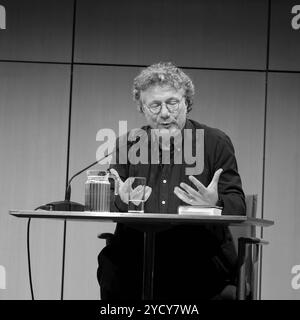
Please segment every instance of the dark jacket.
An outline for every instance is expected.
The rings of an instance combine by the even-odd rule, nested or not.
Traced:
[[[164,279],[170,270],[180,270],[184,274],[193,272],[197,275],[197,270],[211,270],[223,279],[233,280],[236,272],[237,256],[230,232],[227,226],[215,224],[216,225],[182,225],[173,227],[158,233],[156,237],[156,259],[155,263],[157,279]],[[204,129],[204,164],[203,171],[194,176],[206,186],[210,183],[216,170],[222,167],[223,171],[220,177],[218,187],[219,198],[223,204],[223,214],[236,215],[245,215],[245,199],[238,170],[233,146],[228,136],[220,130],[208,127],[192,120],[187,120],[185,129],[192,129],[192,141],[183,140],[183,150],[186,143],[192,143],[193,156],[196,152],[196,129]],[[129,176],[143,176],[147,178],[147,185],[152,188],[152,193],[145,205],[145,212],[158,213],[177,213],[178,205],[186,205],[173,192],[175,186],[179,186],[180,182],[185,182],[194,187],[186,174],[186,168],[196,166],[185,163],[183,154],[183,164],[174,164],[171,159],[171,164],[118,164],[112,165],[118,172],[123,181]],[[126,268],[131,263],[136,265],[142,262],[143,246],[143,233],[131,226],[121,224],[117,224],[112,247],[118,248],[117,252],[131,252],[131,258],[126,261]],[[122,211],[127,211],[127,206],[117,197],[112,204],[111,210]],[[148,142],[149,160],[151,151],[150,138]],[[150,128],[145,125],[144,130],[149,132]],[[128,144],[128,149],[132,148],[133,143]],[[188,279],[197,279],[196,275]],[[122,264],[123,259],[117,259]]]

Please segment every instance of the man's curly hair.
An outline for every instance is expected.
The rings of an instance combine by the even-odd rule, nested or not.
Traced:
[[[133,98],[136,102],[138,106],[140,111],[142,110],[142,104],[140,99],[141,91],[143,91],[154,85],[168,85],[172,87],[177,90],[184,89],[185,93],[184,95],[187,103],[187,112],[190,112],[192,108],[194,92],[194,86],[192,81],[189,76],[180,69],[170,62],[159,62],[161,63],[154,64],[142,70],[140,74],[134,79],[133,86]]]

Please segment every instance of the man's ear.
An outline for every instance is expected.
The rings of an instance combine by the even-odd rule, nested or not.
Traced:
[[[144,107],[142,103],[139,103],[137,106],[137,108],[139,112],[144,114]]]
[[[190,105],[189,107],[189,104],[187,100],[188,99],[185,99],[185,103],[187,112],[186,111],[187,115],[192,109]]]
[[[185,102],[186,109],[186,113],[189,113],[189,108],[187,100],[185,98],[184,104]]]

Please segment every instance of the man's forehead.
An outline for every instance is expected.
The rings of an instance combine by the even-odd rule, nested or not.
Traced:
[[[154,85],[149,87],[145,90],[141,91],[141,98],[144,99],[154,99],[167,96],[174,96],[179,97],[183,95],[184,94],[184,90],[182,88],[178,89],[173,87],[174,86],[166,85]]]

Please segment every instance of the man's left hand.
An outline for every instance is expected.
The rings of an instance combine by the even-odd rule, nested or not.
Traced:
[[[189,176],[189,180],[194,184],[197,189],[196,190],[185,183],[180,183],[181,188],[177,187],[174,188],[174,192],[177,196],[179,198],[186,203],[192,205],[208,205],[215,206],[218,200],[218,184],[219,178],[223,170],[224,169],[218,169],[215,173],[210,184],[206,187],[197,179],[193,176]]]

